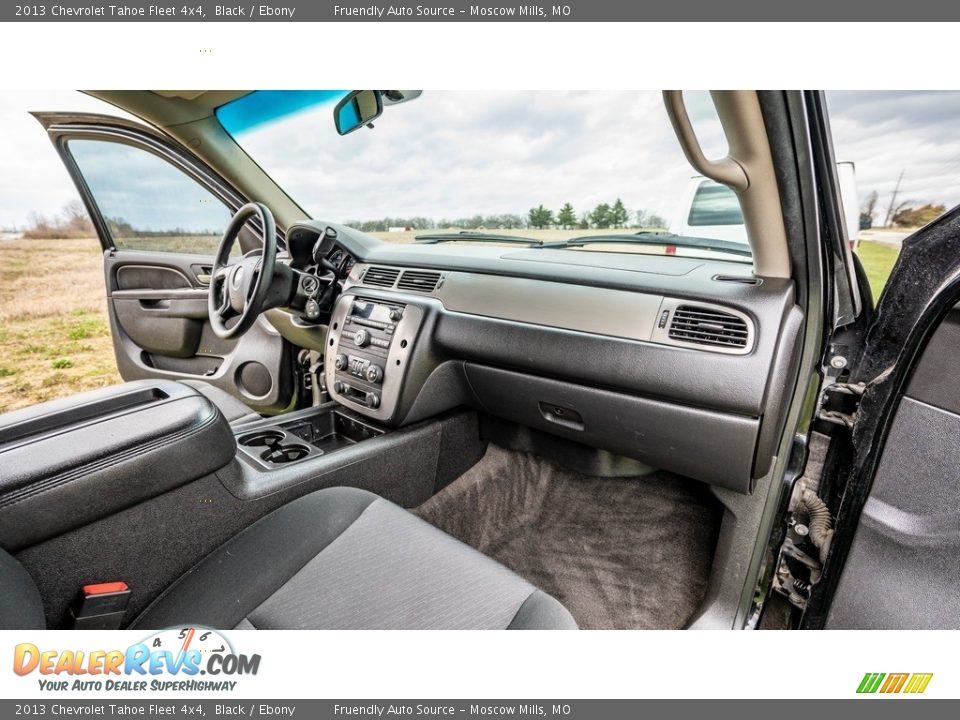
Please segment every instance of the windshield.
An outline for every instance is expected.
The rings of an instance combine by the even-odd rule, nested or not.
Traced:
[[[346,224],[391,242],[505,243],[503,236],[521,236],[533,245],[577,238],[562,248],[582,252],[633,252],[701,256],[749,262],[749,251],[735,194],[731,209],[726,197],[705,200],[695,189],[704,178],[691,178],[691,170],[673,133],[659,91],[594,91],[492,92],[428,91],[412,100],[392,105],[390,91],[385,91],[383,113],[368,127],[340,136],[333,122],[334,108],[348,91],[255,91],[218,108],[217,118],[237,143],[313,217]],[[707,155],[722,156],[728,151],[712,101],[707,92],[685,93],[688,110]],[[697,216],[720,212],[721,222],[692,223]],[[610,241],[578,242],[591,235],[606,236]],[[730,227],[735,210],[740,232]],[[730,253],[731,239],[742,244]],[[682,242],[689,235],[698,242]]]

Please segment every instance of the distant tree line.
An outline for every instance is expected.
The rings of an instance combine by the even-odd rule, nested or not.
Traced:
[[[600,203],[591,210],[578,213],[569,201],[555,212],[541,204],[529,210],[526,217],[516,214],[493,214],[438,220],[426,217],[387,217],[376,220],[349,220],[345,224],[365,232],[384,232],[397,227],[415,230],[454,229],[470,230],[481,229],[498,229],[555,228],[570,230],[633,228],[644,229],[666,228],[666,220],[656,213],[642,209],[630,211],[618,197],[613,203]],[[95,229],[83,204],[76,199],[66,204],[60,212],[52,216],[31,212],[23,237],[29,239],[66,239],[95,237]],[[945,212],[944,204],[927,203],[905,200],[890,208],[890,225],[898,227],[918,227],[926,224]],[[175,237],[221,235],[219,229],[191,230],[177,228],[160,231],[134,228],[130,223],[120,218],[108,218],[107,222],[117,237]],[[873,191],[861,209],[860,218],[861,230],[876,225],[878,193]]]
[[[617,198],[613,203],[600,203],[590,211],[578,214],[569,202],[564,204],[556,213],[542,205],[529,210],[527,221],[529,227],[539,228],[558,227],[562,229],[568,229],[651,228],[664,228],[667,222],[660,215],[642,209],[632,212],[627,209],[621,199]]]
[[[387,217],[375,220],[348,220],[344,224],[365,232],[385,232],[393,228],[408,228],[412,230],[457,229],[468,230],[485,229],[489,230],[500,229],[552,228],[567,229],[660,228],[666,227],[666,221],[659,215],[645,210],[629,211],[618,197],[613,203],[601,203],[592,210],[578,215],[571,203],[566,203],[555,212],[541,204],[530,209],[526,217],[515,214],[476,215],[462,218],[437,220],[425,217]]]
[[[25,239],[76,239],[96,237],[96,231],[86,209],[80,201],[75,200],[66,204],[58,214],[51,216],[35,213],[30,214],[27,227],[22,234]],[[192,229],[176,228],[160,230],[154,230],[146,228],[136,228],[129,222],[121,218],[105,218],[113,237],[120,238],[171,237],[222,236],[222,229]]]
[[[50,217],[37,213],[31,213],[28,220],[28,225],[23,234],[24,238],[31,239],[77,239],[94,237],[96,233],[85,207],[77,199],[66,204],[59,214]]]
[[[393,228],[409,228],[413,230],[427,230],[453,228],[462,229],[492,228],[513,229],[526,227],[526,221],[522,216],[514,214],[505,214],[483,215],[478,214],[473,216],[453,219],[442,218],[438,220],[431,218],[417,216],[409,217],[388,217],[372,220],[348,220],[343,224],[365,232],[385,232]]]
[[[891,221],[893,225],[903,227],[918,227],[927,224],[946,212],[946,206],[942,204],[937,204],[927,203],[919,206],[908,206],[899,208],[892,216]]]
[[[946,206],[942,204],[928,203],[918,203],[912,200],[903,200],[888,207],[889,225],[895,227],[919,227],[925,225],[946,212]],[[860,229],[869,229],[875,225],[878,210],[877,205],[879,196],[877,191],[872,191],[860,211]],[[881,217],[881,222],[885,219]]]
[[[149,238],[170,237],[219,236],[223,235],[223,229],[189,229],[178,227],[161,230],[135,228],[132,224],[121,218],[105,218],[113,238]]]

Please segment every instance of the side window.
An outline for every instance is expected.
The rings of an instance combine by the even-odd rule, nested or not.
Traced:
[[[229,209],[221,200],[182,171],[157,155],[141,148],[111,141],[75,139],[68,141],[68,149],[79,169],[101,214],[108,226],[114,245],[119,249],[140,250],[213,255],[231,216]]]

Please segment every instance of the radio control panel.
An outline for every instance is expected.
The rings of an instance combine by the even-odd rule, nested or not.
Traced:
[[[414,305],[344,294],[339,299],[332,315],[324,369],[327,390],[335,400],[368,416],[386,422],[392,421],[413,342],[422,317],[422,310]]]

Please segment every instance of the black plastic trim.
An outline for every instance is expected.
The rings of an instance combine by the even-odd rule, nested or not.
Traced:
[[[811,629],[824,627],[832,598],[851,547],[864,505],[869,495],[899,402],[917,361],[935,330],[960,299],[960,209],[959,205],[903,242],[901,252],[878,304],[862,350],[852,372],[851,381],[866,383],[851,437],[853,464],[837,514],[835,533],[822,581],[814,587],[802,625]]]

